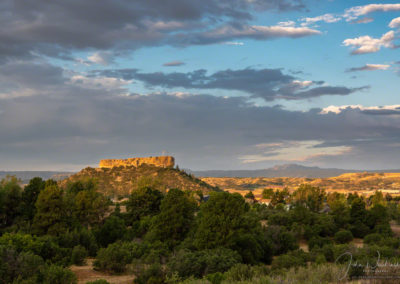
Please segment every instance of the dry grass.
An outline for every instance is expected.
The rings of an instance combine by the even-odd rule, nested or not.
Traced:
[[[135,276],[133,275],[113,275],[93,270],[93,263],[94,259],[87,259],[87,265],[83,266],[77,266],[73,265],[70,267],[71,271],[75,273],[78,279],[78,284],[84,284],[89,281],[93,281],[103,279],[110,283],[129,284],[133,283]]]

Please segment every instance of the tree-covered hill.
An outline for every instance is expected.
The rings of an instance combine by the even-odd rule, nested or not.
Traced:
[[[60,182],[60,185],[63,186],[71,182],[89,178],[95,179],[98,185],[98,190],[103,193],[110,196],[115,195],[123,196],[128,194],[142,183],[148,183],[152,186],[162,191],[173,188],[192,191],[201,191],[205,193],[219,189],[216,187],[212,186],[190,174],[175,168],[164,168],[145,164],[138,167],[126,167],[102,168],[94,168],[88,167]]]

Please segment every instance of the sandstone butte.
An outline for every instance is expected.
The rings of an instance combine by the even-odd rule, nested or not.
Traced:
[[[174,157],[170,156],[157,156],[155,157],[145,157],[139,158],[117,159],[109,159],[101,160],[99,164],[100,169],[101,168],[110,168],[123,166],[124,167],[132,166],[137,167],[144,164],[154,165],[154,166],[167,168],[168,167],[174,167],[175,161]]]

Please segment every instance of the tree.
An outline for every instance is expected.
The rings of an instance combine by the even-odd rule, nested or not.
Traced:
[[[209,200],[201,205],[198,217],[198,225],[194,241],[195,245],[200,249],[215,248],[219,246],[224,246],[229,247],[233,244],[238,234],[248,231],[247,226],[244,222],[244,216],[249,210],[249,206],[240,194],[231,194],[227,192],[213,192],[210,196]]]
[[[21,211],[21,202],[22,200],[21,195],[22,191],[17,178],[15,177],[9,176],[4,179],[0,181],[0,228],[9,226],[13,224],[16,217],[20,215]]]
[[[163,194],[159,190],[153,189],[150,187],[142,187],[137,190],[133,191],[126,205],[128,223],[133,223],[140,220],[143,216],[153,216],[159,213],[160,211],[161,200],[163,199]]]
[[[194,214],[196,207],[196,203],[193,198],[191,198],[184,192],[178,189],[171,189],[166,195],[164,199],[162,200],[160,208],[160,213],[154,217],[148,237],[166,242],[170,247],[174,247],[178,243],[183,240],[191,228],[194,218]]]
[[[306,184],[302,184],[292,195],[293,201],[296,203],[301,204],[305,206],[314,212],[319,212],[322,208],[324,200],[326,196],[325,191],[322,189]]]
[[[41,178],[39,177],[35,177],[29,181],[29,184],[25,186],[23,191],[22,194],[22,200],[24,204],[23,209],[23,213],[28,220],[32,220],[34,216],[36,211],[35,204],[38,198],[39,194],[45,187],[46,182]]]
[[[274,190],[271,188],[267,188],[263,190],[262,194],[262,198],[265,199],[271,199],[274,193]]]
[[[249,191],[244,197],[247,199],[249,199],[253,201],[254,202],[255,201],[255,197],[252,191]]]
[[[101,222],[108,209],[109,203],[106,197],[101,194],[102,193],[97,192],[93,189],[89,190],[84,190],[77,193],[74,199],[74,212],[76,217],[82,225],[88,226],[92,226]]]
[[[66,217],[66,208],[64,200],[64,195],[62,190],[55,185],[51,185],[46,187],[45,189],[40,192],[37,200],[35,205],[36,209],[36,213],[34,217],[33,224],[33,229],[35,233],[40,234],[59,235],[63,233],[67,230]]]
[[[347,230],[341,230],[336,233],[334,237],[336,243],[342,244],[347,243],[353,240],[353,236],[351,232]]]
[[[124,220],[116,216],[109,216],[111,217],[107,218],[104,224],[96,233],[98,242],[101,246],[105,247],[110,244],[115,242],[123,237],[126,231],[126,228]]]

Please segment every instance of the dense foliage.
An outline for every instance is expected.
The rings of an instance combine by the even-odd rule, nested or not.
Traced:
[[[271,200],[269,205],[259,204],[252,192],[245,192],[245,199],[239,194],[231,194],[227,192],[213,192],[207,197],[200,193],[172,189],[162,192],[143,182],[126,198],[112,199],[100,193],[94,180],[89,179],[73,182],[61,187],[54,181],[34,178],[24,188],[13,176],[0,181],[0,283],[76,283],[76,276],[67,268],[71,265],[84,265],[88,257],[95,257],[94,265],[95,269],[112,274],[136,274],[135,283],[317,283],[335,282],[340,270],[349,260],[342,254],[351,253],[353,260],[363,264],[376,264],[378,251],[380,257],[392,262],[400,261],[400,240],[392,231],[391,223],[400,220],[400,208],[397,199],[378,191],[368,198],[354,194],[327,193],[322,189],[303,184],[295,191],[266,189],[262,196]],[[351,267],[345,278],[357,277],[370,273]],[[90,283],[108,283],[104,279]]]

